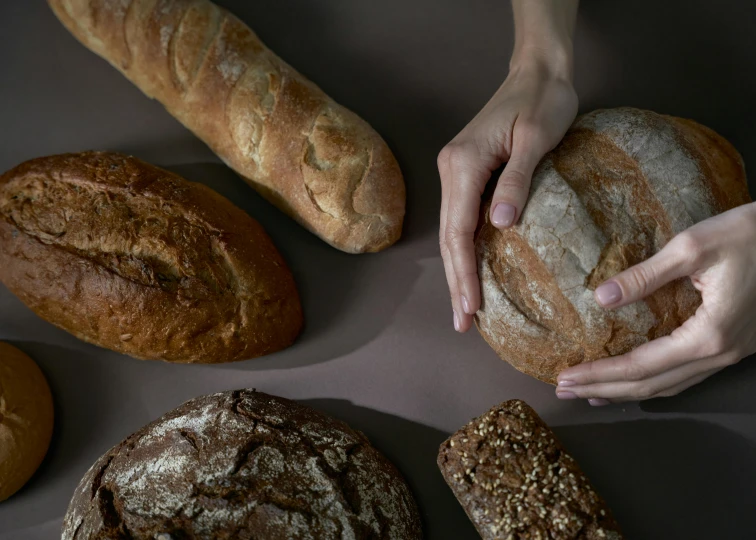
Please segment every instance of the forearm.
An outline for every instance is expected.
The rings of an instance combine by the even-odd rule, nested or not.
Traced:
[[[509,70],[520,69],[527,66],[548,70],[552,75],[572,80],[573,50],[573,36],[578,5],[578,0],[512,0],[515,25],[515,44]]]

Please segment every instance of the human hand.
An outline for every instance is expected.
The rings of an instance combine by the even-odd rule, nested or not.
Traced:
[[[491,221],[497,228],[506,228],[517,222],[527,199],[534,169],[543,156],[557,145],[576,116],[578,100],[569,78],[556,72],[545,65],[537,65],[512,70],[504,83],[484,108],[438,155],[438,165],[442,186],[442,202],[440,224],[440,246],[454,311],[454,326],[457,331],[464,332],[471,327],[473,314],[480,308],[480,288],[473,239],[478,220],[482,194],[493,171],[506,162],[506,166],[498,181],[491,205]]]
[[[756,322],[753,317],[756,300],[756,202],[741,206],[697,224],[673,238],[661,251],[642,263],[623,271],[597,288],[595,296],[600,305],[611,309],[620,307],[642,299],[672,280],[689,277],[702,296],[702,304],[693,316],[668,336],[651,341],[626,354],[574,366],[563,371],[558,377],[557,396],[562,399],[587,398],[592,405],[605,405],[609,403],[675,395],[756,351]]]

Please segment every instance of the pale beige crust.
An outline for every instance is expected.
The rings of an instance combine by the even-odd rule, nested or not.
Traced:
[[[569,366],[627,352],[652,339],[671,333],[696,311],[701,298],[688,279],[671,283],[641,302],[616,310],[604,310],[596,304],[592,291],[605,280],[657,253],[671,238],[697,222],[750,201],[742,160],[736,150],[722,137],[695,122],[628,108],[596,111],[578,118],[559,146],[542,160],[534,174],[529,201],[517,226],[501,232],[489,222],[490,198],[484,202],[476,243],[483,298],[476,322],[482,335],[497,353],[519,370],[554,385],[558,373]]]
[[[32,359],[16,348],[4,342],[0,342],[0,502],[17,492],[30,479],[41,463],[47,452],[52,435],[54,414],[52,397],[47,381],[39,368]]]
[[[255,220],[209,188],[129,156],[113,153],[88,152],[39,158],[23,163],[0,177],[0,280],[38,315],[85,341],[139,358],[188,363],[216,363],[247,359],[281,350],[291,344],[302,327],[302,311],[293,277],[269,237]]]
[[[267,199],[334,247],[352,253],[380,251],[394,243],[400,237],[405,207],[405,188],[400,168],[385,142],[367,123],[337,103],[266,48],[250,28],[227,11],[206,0],[48,0],[61,22],[87,47],[110,62],[146,94],[160,101],[166,109],[212,148],[224,160]]]

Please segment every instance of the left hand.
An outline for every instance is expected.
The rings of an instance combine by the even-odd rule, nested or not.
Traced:
[[[587,398],[592,405],[605,405],[611,402],[633,401],[675,395],[756,351],[756,321],[753,317],[756,306],[756,202],[736,208],[701,222],[676,236],[659,252],[647,260],[622,272],[599,286],[595,292],[596,299],[602,307],[613,309],[638,301],[675,279],[689,277],[702,297],[702,303],[694,315],[669,335],[649,342],[626,354],[570,367],[559,374],[556,395],[561,399]]]

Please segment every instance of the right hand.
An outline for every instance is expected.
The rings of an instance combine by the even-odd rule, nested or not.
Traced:
[[[440,225],[440,247],[454,311],[454,326],[457,331],[465,332],[472,326],[472,316],[480,307],[481,297],[473,239],[478,221],[482,194],[493,172],[506,162],[506,166],[498,181],[491,205],[491,221],[497,228],[506,228],[517,222],[527,201],[532,175],[538,162],[559,143],[576,116],[579,101],[569,77],[553,71],[547,65],[537,64],[523,68],[514,67],[499,90],[478,114],[438,155],[438,165],[442,186],[442,201]]]

